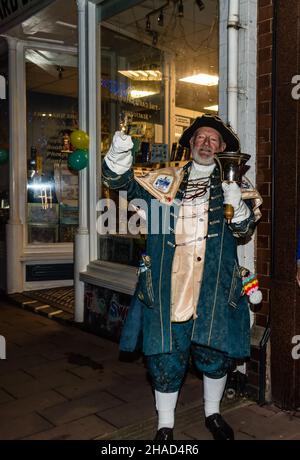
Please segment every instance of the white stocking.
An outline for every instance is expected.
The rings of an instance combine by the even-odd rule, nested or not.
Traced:
[[[174,428],[174,419],[175,409],[178,397],[178,392],[168,393],[163,393],[156,390],[155,391],[156,408],[158,413],[158,430],[164,427],[169,428]]]
[[[227,377],[227,373],[224,377],[217,379],[210,378],[205,375],[203,376],[204,390],[204,404],[205,416],[207,417],[215,413],[220,413],[220,402],[222,398],[224,391],[226,383]]]

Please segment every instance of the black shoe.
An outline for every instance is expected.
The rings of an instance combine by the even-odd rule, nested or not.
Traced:
[[[173,429],[171,428],[162,428],[158,430],[154,439],[154,440],[159,441],[157,440],[168,441],[172,441],[173,439]]]
[[[207,428],[211,433],[212,434],[214,439],[217,440],[234,440],[234,433],[231,427],[227,424],[223,418],[219,413],[215,413],[205,419],[205,424]]]

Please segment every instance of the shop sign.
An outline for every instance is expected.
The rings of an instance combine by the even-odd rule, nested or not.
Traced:
[[[176,114],[175,119],[175,124],[180,126],[189,127],[190,125],[190,119],[182,116],[177,116]]]
[[[6,31],[12,27],[20,23],[29,17],[33,15],[46,6],[55,0],[0,0],[0,34]]]
[[[137,98],[137,99],[130,97],[129,93],[129,89],[127,85],[118,82],[114,80],[101,79],[101,86],[109,91],[110,95],[110,99],[129,104],[149,110],[157,111],[161,110],[159,106],[148,101],[143,101]]]

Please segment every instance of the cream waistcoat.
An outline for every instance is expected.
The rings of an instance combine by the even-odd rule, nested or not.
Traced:
[[[181,322],[189,320],[192,316],[196,319],[196,311],[200,290],[203,273],[208,222],[209,189],[203,197],[190,200],[183,200],[177,221],[175,232],[175,236],[176,248],[173,260],[171,281],[172,285],[171,306],[172,311],[171,320],[174,322]],[[206,177],[210,175],[215,165],[200,167],[194,163],[188,180]]]

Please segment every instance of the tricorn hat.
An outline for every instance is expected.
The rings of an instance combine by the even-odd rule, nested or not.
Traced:
[[[207,114],[200,117],[197,117],[190,127],[185,130],[179,140],[179,144],[185,147],[190,147],[190,140],[196,130],[202,127],[208,127],[213,128],[218,131],[221,135],[226,145],[225,151],[235,152],[240,151],[240,143],[238,138],[230,126],[225,125],[223,121],[217,116],[213,115],[207,115]]]

